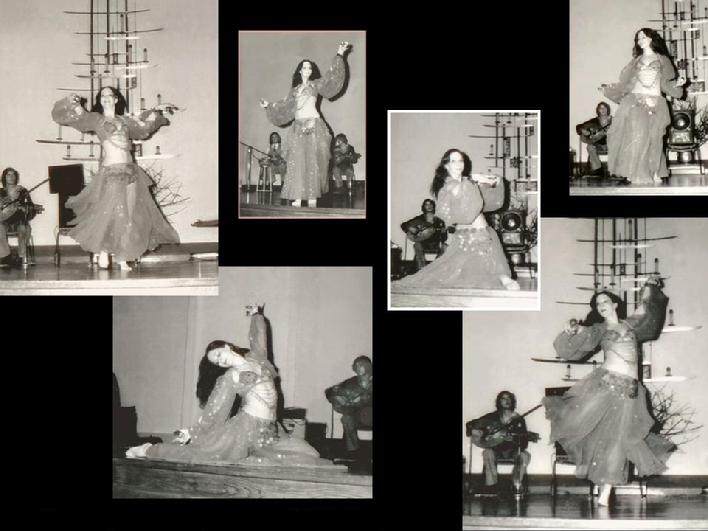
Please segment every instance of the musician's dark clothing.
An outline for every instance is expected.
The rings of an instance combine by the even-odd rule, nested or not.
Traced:
[[[434,215],[432,223],[427,222],[425,214],[421,214],[401,224],[401,228],[407,235],[411,230],[413,234],[417,234],[430,227],[434,228],[433,234],[429,237],[422,241],[414,242],[415,258],[417,271],[426,266],[425,253],[435,253],[439,257],[444,251],[444,243],[447,239],[447,233],[445,229],[445,221]]]
[[[530,460],[530,454],[526,449],[528,445],[528,439],[522,436],[519,441],[504,441],[493,448],[484,448],[483,453],[485,484],[489,486],[496,485],[498,481],[497,468],[497,459],[515,459],[514,468],[512,474],[515,483],[521,483]],[[486,426],[492,424],[501,424],[501,412],[496,410],[470,422],[470,430],[482,429]],[[512,434],[523,435],[528,434],[524,418],[519,417],[510,422],[506,431]]]
[[[353,164],[357,162],[361,155],[356,152],[353,146],[346,144],[345,145],[335,144],[332,154],[332,173],[335,183],[338,188],[343,185],[342,177],[348,178],[350,183],[355,178]]]
[[[472,425],[471,429],[483,429],[477,426],[483,426],[491,424],[502,424],[501,416],[501,412],[497,410],[492,412],[472,421]],[[524,451],[528,445],[528,441],[525,437],[521,437],[519,445],[512,441],[505,441],[496,446],[494,450],[500,453],[508,454],[509,452],[514,453],[519,446]],[[512,421],[505,430],[513,435],[527,435],[528,431],[525,423],[525,419],[520,417]]]
[[[9,232],[16,232],[18,237],[18,254],[20,258],[25,258],[27,243],[31,235],[31,228],[28,220],[35,216],[35,207],[26,189],[18,185],[19,198],[17,203],[8,207],[15,211],[8,218],[0,222],[0,260],[11,254],[7,234]],[[10,201],[7,190],[0,188],[0,204]]]
[[[592,143],[586,143],[588,155],[588,162],[592,171],[596,171],[602,168],[602,163],[597,154],[607,154],[607,137],[606,134]],[[583,130],[594,129],[592,130],[599,131],[603,126],[597,116],[576,126],[576,133],[582,137]],[[611,123],[611,117],[607,117],[609,118],[608,124]]]
[[[592,129],[598,131],[604,127],[597,116],[580,124],[576,125],[576,133],[581,136],[584,129],[585,130]],[[594,142],[597,145],[607,145],[607,139],[606,135]],[[611,123],[611,117],[610,120]]]
[[[358,449],[360,445],[357,429],[362,428],[372,428],[373,377],[368,388],[361,385],[357,375],[325,390],[326,399],[331,402],[335,410],[342,414],[341,420],[344,432],[344,438],[347,450],[354,451]]]

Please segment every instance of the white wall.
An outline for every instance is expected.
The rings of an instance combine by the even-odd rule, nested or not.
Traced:
[[[497,174],[502,175],[502,167],[494,168],[494,160],[483,158],[489,155],[490,145],[494,143],[494,138],[470,138],[469,135],[493,135],[495,130],[484,125],[494,124],[494,118],[481,116],[488,113],[441,112],[421,113],[392,112],[390,116],[390,197],[390,239],[402,247],[406,244],[405,234],[400,228],[401,223],[421,213],[420,207],[425,198],[432,197],[429,190],[438,164],[445,151],[452,148],[460,149],[468,154],[472,163],[472,171],[476,173],[487,173],[488,169]],[[529,143],[529,154],[537,154],[537,137],[533,136]],[[537,207],[537,195],[529,194],[529,211]],[[537,161],[533,158],[530,167],[531,175],[538,176]],[[513,178],[517,169],[510,169],[507,163],[507,178]],[[515,141],[511,153],[516,153]]]
[[[566,365],[532,362],[531,357],[555,357],[552,342],[566,321],[572,317],[583,318],[590,307],[559,304],[555,301],[589,301],[591,292],[577,290],[577,286],[592,286],[592,277],[573,276],[574,272],[592,272],[593,244],[575,242],[577,238],[593,238],[593,220],[546,218],[542,220],[544,263],[541,312],[516,312],[468,313],[464,314],[463,381],[463,421],[462,430],[463,452],[467,457],[469,440],[465,436],[463,423],[493,410],[496,394],[503,389],[514,391],[518,400],[517,411],[524,412],[539,403],[546,387],[572,385],[561,381]],[[708,310],[708,279],[697,273],[708,260],[708,248],[704,245],[708,220],[702,219],[648,219],[647,226],[649,236],[679,235],[678,239],[661,241],[646,254],[650,264],[659,256],[661,273],[672,277],[666,281],[665,293],[670,297],[669,308],[674,309],[676,325],[703,325],[702,329],[694,332],[665,334],[652,344],[654,369],[662,371],[670,365],[673,374],[692,376],[692,380],[667,385],[666,389],[673,389],[678,402],[696,408],[695,422],[708,426],[708,410],[704,407],[708,393]],[[668,474],[708,474],[708,434],[704,426],[699,439],[688,444],[670,458]],[[541,442],[529,445],[532,456],[529,473],[549,474],[552,447],[548,445],[550,426],[541,408],[527,418],[528,428],[541,434]],[[481,471],[481,450],[474,448],[473,470]],[[575,376],[583,376],[591,367],[577,366],[572,369]],[[572,467],[560,467],[559,473],[573,473]],[[655,384],[646,384],[650,390]]]
[[[218,218],[218,1],[174,0],[167,2],[140,0],[137,8],[150,8],[151,12],[139,14],[138,25],[143,28],[165,27],[163,31],[146,33],[136,46],[148,49],[149,59],[157,67],[141,70],[143,94],[148,106],[156,104],[156,94],[161,93],[163,102],[170,102],[187,110],[171,117],[172,125],[161,129],[144,147],[145,154],[153,153],[158,144],[162,153],[178,154],[176,158],[156,161],[154,167],[182,183],[181,194],[191,198],[185,209],[170,217],[183,242],[218,240],[216,228],[198,229],[190,226],[195,220]],[[73,35],[74,31],[88,31],[88,15],[64,15],[63,10],[87,11],[87,0],[65,0],[58,2],[24,0],[2,2],[0,21],[0,60],[5,80],[2,91],[0,139],[0,167],[14,166],[20,172],[22,184],[29,187],[47,178],[47,166],[72,163],[64,160],[65,145],[36,144],[35,139],[55,139],[58,129],[49,115],[54,102],[69,93],[55,90],[60,87],[80,88],[89,86],[88,80],[76,78],[74,74],[87,74],[88,67],[70,65],[87,60],[88,36]],[[49,187],[45,185],[32,193],[33,201],[45,205],[46,211],[32,221],[35,244],[51,244],[57,220],[57,196],[49,194]],[[63,127],[63,139],[79,140],[79,133]],[[72,145],[72,156],[88,156],[88,148]],[[129,7],[134,8],[135,0],[130,0]]]
[[[322,97],[321,114],[335,133],[345,133],[349,141],[362,156],[354,167],[357,180],[365,180],[367,156],[366,143],[366,34],[362,31],[257,32],[243,31],[239,33],[239,56],[238,60],[239,86],[239,140],[267,152],[269,135],[273,131],[278,131],[284,140],[288,128],[273,126],[268,120],[264,111],[259,105],[259,100],[277,101],[286,97],[291,87],[293,74],[300,61],[307,59],[314,61],[323,74],[331,65],[340,41],[347,41],[353,46],[345,58],[350,70],[345,92],[333,101]],[[246,182],[246,150],[239,144],[239,177],[241,184]],[[258,166],[256,160],[250,174],[252,181],[257,178]]]
[[[330,424],[330,406],[323,394],[325,388],[353,375],[350,362],[359,354],[372,355],[372,288],[370,268],[222,268],[220,272],[220,295],[215,297],[167,298],[115,297],[114,304],[113,366],[120,385],[123,404],[137,406],[140,432],[167,433],[198,418],[199,410],[195,393],[198,364],[208,343],[215,339],[224,339],[247,347],[250,321],[245,315],[244,305],[265,301],[265,314],[272,326],[274,361],[281,372],[282,384],[286,407],[295,406],[307,408],[308,421]],[[341,426],[335,414],[335,436],[341,436]]]

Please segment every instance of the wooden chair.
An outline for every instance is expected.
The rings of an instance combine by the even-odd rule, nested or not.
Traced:
[[[30,237],[25,238],[25,251],[23,261],[23,266],[35,264],[35,253],[33,239],[32,235],[30,233]],[[18,250],[20,245],[20,239],[19,235],[17,231],[8,231],[7,234],[8,240],[12,237],[17,238],[17,244]]]

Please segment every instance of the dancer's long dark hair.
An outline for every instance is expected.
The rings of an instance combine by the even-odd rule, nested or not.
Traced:
[[[296,69],[293,75],[292,82],[292,87],[296,87],[302,84],[302,77],[300,72],[305,61],[310,63],[312,72],[308,80],[314,80],[318,79],[322,77],[319,69],[317,65],[312,61],[308,59],[304,59],[298,64]]]
[[[642,55],[642,50],[637,41],[639,32],[642,32],[651,39],[650,48],[656,53],[670,58],[670,55],[666,44],[663,38],[656,30],[649,28],[642,28],[636,32],[634,37],[633,58]]]
[[[439,164],[435,171],[435,175],[430,190],[431,194],[437,199],[439,190],[443,187],[446,179],[449,175],[445,165],[449,163],[451,154],[455,152],[460,153],[464,161],[464,168],[462,174],[463,177],[470,177],[472,166],[469,156],[464,152],[455,148],[453,148],[446,151],[441,159]]]
[[[92,112],[97,112],[104,115],[104,110],[101,104],[100,100],[101,96],[101,92],[106,88],[111,90],[114,95],[117,99],[115,105],[115,115],[123,115],[125,111],[126,107],[126,102],[124,96],[115,88],[111,86],[107,86],[101,88],[96,95],[94,104],[92,108]]]
[[[231,343],[221,340],[215,340],[207,345],[204,355],[200,361],[196,393],[199,400],[199,406],[204,409],[216,383],[217,379],[225,373],[228,369],[214,364],[208,359],[208,353],[212,350],[228,346],[236,353],[242,356],[249,352],[249,349],[238,347]],[[231,416],[235,413],[235,409],[238,409],[239,400],[236,400],[232,409]]]
[[[584,326],[590,326],[593,324],[605,322],[605,319],[597,312],[597,303],[596,303],[598,296],[603,295],[603,294],[608,296],[612,302],[617,304],[616,312],[619,319],[626,319],[626,306],[623,300],[615,294],[609,291],[604,290],[594,294],[589,302],[592,309],[587,315],[584,321],[580,322]]]

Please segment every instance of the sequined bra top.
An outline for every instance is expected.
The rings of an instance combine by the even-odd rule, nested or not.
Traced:
[[[638,360],[638,342],[635,332],[626,323],[621,322],[621,330],[606,330],[601,341],[601,347],[605,354],[614,354],[620,358],[625,362],[632,365],[636,364]]]
[[[102,164],[107,165],[132,162],[130,141],[128,127],[119,117],[113,120],[105,120],[102,126],[107,135],[102,141],[103,153]]]
[[[317,98],[318,93],[314,86],[309,83],[303,87],[299,87],[294,90],[294,93],[296,101],[295,118],[298,119],[315,118],[319,116],[316,106]]]

